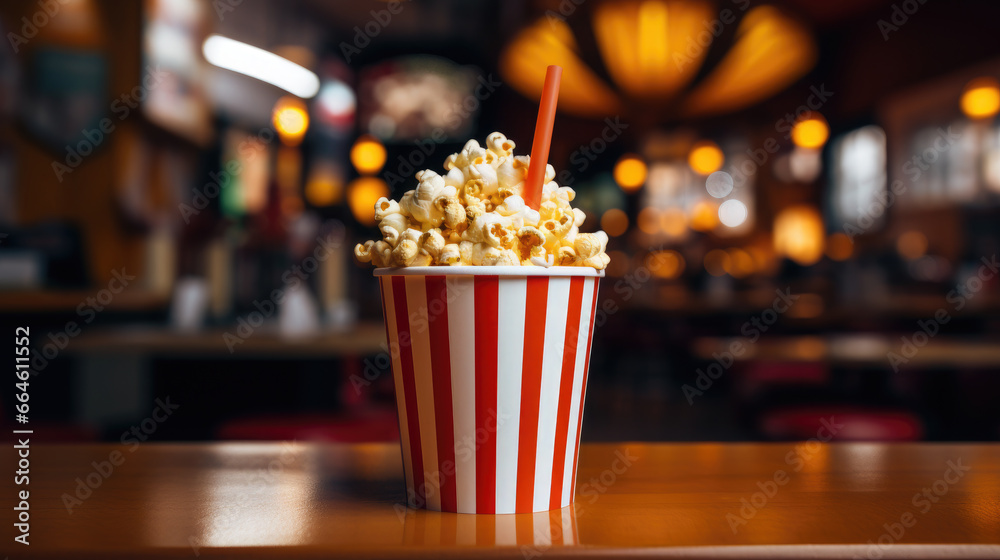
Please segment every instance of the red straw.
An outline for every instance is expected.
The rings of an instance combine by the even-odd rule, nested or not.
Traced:
[[[529,166],[523,191],[523,197],[527,205],[535,210],[539,209],[544,178],[549,152],[559,90],[562,67],[550,64],[547,68],[540,104],[533,141]]]

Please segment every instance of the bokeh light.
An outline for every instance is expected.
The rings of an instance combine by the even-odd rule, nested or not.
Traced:
[[[975,119],[994,117],[1000,109],[1000,85],[995,78],[983,77],[971,81],[967,84],[961,97],[960,103],[962,111],[969,117]]]
[[[660,230],[660,213],[656,208],[650,207],[646,207],[641,210],[637,217],[637,224],[640,230],[645,233],[650,235],[658,233]]]
[[[361,177],[351,182],[348,188],[348,203],[353,215],[358,222],[364,225],[371,226],[375,224],[374,207],[379,198],[388,197],[390,193],[387,184],[382,179],[375,177]]]
[[[818,113],[813,112],[800,119],[795,123],[791,132],[793,142],[798,146],[804,148],[819,148],[823,146],[829,137],[829,128],[825,119]]]
[[[609,235],[613,237],[622,235],[627,231],[629,224],[629,220],[627,215],[623,210],[616,208],[611,208],[604,212],[600,221],[601,229]]]
[[[732,192],[734,187],[734,180],[730,174],[722,171],[717,171],[710,174],[706,180],[706,190],[713,198],[724,198]]]
[[[341,178],[332,167],[328,165],[317,167],[310,175],[306,183],[305,190],[305,196],[307,201],[312,205],[316,207],[330,206],[339,203],[343,196],[343,182]]]
[[[784,209],[775,218],[773,231],[774,235],[773,243],[776,252],[789,258],[801,265],[806,266],[816,263],[823,254],[825,238],[822,219],[818,210],[812,206],[804,205],[799,205]]]
[[[613,175],[616,182],[622,190],[629,193],[637,191],[645,183],[647,176],[647,167],[644,161],[637,156],[630,154],[622,157],[616,164],[613,171]]]
[[[705,232],[713,230],[718,224],[717,206],[712,203],[707,201],[700,201],[694,205],[691,211],[690,227],[695,230]]]
[[[660,213],[660,228],[663,233],[672,238],[678,238],[683,236],[687,230],[687,217],[681,208],[672,207],[664,210]]]
[[[714,249],[705,254],[704,260],[704,266],[707,272],[713,276],[719,277],[725,275],[731,266],[731,257],[726,251],[719,249]]]
[[[294,146],[300,144],[309,126],[309,117],[305,104],[298,98],[291,96],[283,96],[276,103],[272,113],[272,123],[282,142],[287,145]]]
[[[731,248],[727,250],[730,258],[726,270],[730,275],[736,278],[742,278],[752,274],[755,270],[755,265],[753,257],[745,250],[738,248]]]
[[[691,169],[695,172],[702,175],[709,175],[721,168],[724,162],[724,156],[722,151],[716,143],[707,140],[696,143],[692,148],[688,156],[688,162]]]
[[[748,216],[748,209],[744,203],[735,199],[731,199],[723,202],[719,207],[718,214],[720,222],[725,226],[734,228],[743,224],[746,220]]]
[[[386,151],[383,145],[371,135],[363,135],[357,141],[352,148],[350,154],[351,161],[360,174],[374,174],[379,172],[385,164],[386,158]]]
[[[928,247],[928,239],[922,232],[914,230],[909,230],[898,237],[896,245],[898,253],[907,260],[915,260],[925,255]]]
[[[646,258],[645,263],[647,267],[655,277],[666,279],[674,279],[680,276],[686,265],[685,260],[681,254],[674,250],[663,250],[649,253]]]

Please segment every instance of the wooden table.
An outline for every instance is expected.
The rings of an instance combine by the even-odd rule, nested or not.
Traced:
[[[576,508],[516,516],[460,515],[404,509],[399,447],[385,444],[343,445],[222,443],[191,445],[143,443],[133,448],[112,445],[36,446],[30,450],[30,549],[12,541],[13,476],[3,476],[7,528],[0,555],[43,558],[468,558],[662,557],[723,558],[999,558],[1000,546],[1000,445],[898,444],[812,444],[586,444],[582,450]],[[94,488],[82,489],[70,515],[63,502],[89,480]],[[13,472],[14,452],[8,444],[0,453],[4,465]],[[123,459],[106,478],[96,471],[113,459]],[[937,503],[920,495],[926,487]]]
[[[872,333],[861,334],[822,336],[763,336],[752,344],[745,338],[704,337],[696,339],[693,344],[695,355],[701,359],[710,361],[715,359],[714,355],[728,352],[734,343],[742,343],[743,353],[733,358],[739,361],[822,362],[837,366],[867,366],[891,369],[892,365],[887,355],[890,351],[902,356],[900,335],[890,336]],[[900,369],[931,368],[935,367],[994,368],[1000,365],[1000,342],[993,340],[969,340],[958,337],[949,338],[941,336],[929,340],[912,355],[899,365]],[[911,338],[912,332],[905,335]]]

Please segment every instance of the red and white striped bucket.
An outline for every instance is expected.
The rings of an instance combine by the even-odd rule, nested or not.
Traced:
[[[585,267],[457,267],[378,269],[397,401],[408,502],[411,507],[459,513],[524,513],[559,509],[573,502],[583,407],[599,282],[604,273]]]

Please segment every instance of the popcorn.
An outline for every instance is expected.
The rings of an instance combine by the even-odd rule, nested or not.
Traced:
[[[523,201],[522,192],[530,158],[513,154],[515,143],[498,131],[486,137],[485,146],[470,139],[460,152],[446,157],[443,175],[429,169],[416,173],[417,188],[407,192],[397,201],[382,197],[375,204],[375,218],[383,239],[357,244],[354,257],[360,262],[371,262],[377,267],[454,265],[495,266],[584,266],[603,270],[610,261],[605,251],[609,237],[603,232],[578,233],[586,217],[585,213],[571,205],[577,193],[571,188],[557,185],[555,168],[546,164],[539,210],[532,209]]]

